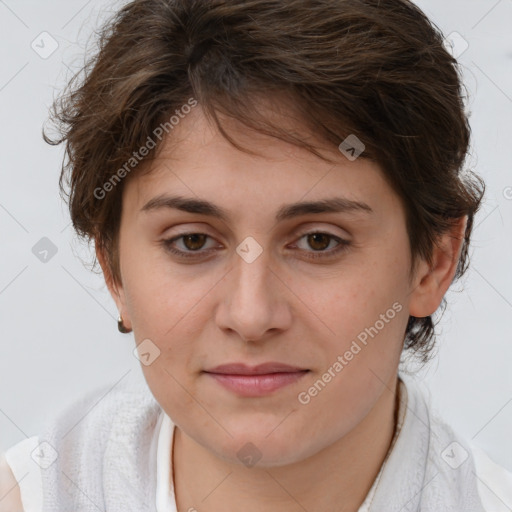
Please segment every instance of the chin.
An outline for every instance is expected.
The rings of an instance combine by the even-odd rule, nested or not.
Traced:
[[[272,429],[258,429],[254,428],[240,429],[239,433],[236,433],[231,430],[233,437],[226,439],[224,445],[221,446],[215,442],[210,448],[221,458],[228,462],[245,466],[248,468],[256,467],[261,468],[266,468],[277,467],[295,463],[305,458],[309,455],[302,452],[305,449],[304,444],[294,440],[283,430],[280,435],[275,431],[269,435]],[[300,446],[301,452],[296,449]]]

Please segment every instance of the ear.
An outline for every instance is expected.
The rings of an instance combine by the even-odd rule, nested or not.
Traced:
[[[418,266],[413,280],[409,306],[409,315],[419,318],[426,317],[434,313],[438,308],[454,277],[462,248],[468,217],[464,216],[457,220],[450,230],[441,236],[438,242],[434,247],[431,267],[423,259]]]
[[[125,294],[122,283],[116,281],[112,273],[111,265],[107,256],[101,243],[96,243],[95,248],[96,256],[102,269],[107,287],[112,297],[116,304],[120,316],[122,316],[124,326],[130,330],[132,327],[130,318],[126,306]]]

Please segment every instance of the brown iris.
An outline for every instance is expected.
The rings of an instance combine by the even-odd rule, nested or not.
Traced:
[[[308,237],[308,242],[312,248],[316,250],[320,250],[324,249],[329,246],[330,238],[332,238],[328,235],[323,233],[315,233],[313,234],[309,234]],[[318,247],[318,242],[321,247]],[[326,242],[325,244],[321,242]],[[313,243],[310,242],[313,240]]]
[[[195,234],[183,235],[183,242],[187,249],[191,250],[195,250],[200,249],[204,245],[205,239],[207,235],[199,233]],[[187,243],[191,241],[191,244]],[[200,242],[197,241],[200,240]]]

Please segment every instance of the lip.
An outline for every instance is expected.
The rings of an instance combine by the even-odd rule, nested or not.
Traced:
[[[249,366],[243,363],[233,363],[221,365],[204,372],[225,388],[241,396],[254,397],[267,395],[279,389],[296,382],[304,376],[310,370],[276,362],[269,362],[254,366]]]
[[[208,370],[204,370],[208,373],[213,373],[231,375],[265,375],[271,373],[291,373],[305,371],[308,368],[301,368],[297,366],[292,366],[288,364],[280,363],[272,361],[273,362],[264,363],[254,366],[250,366],[244,363],[234,363],[222,364]]]

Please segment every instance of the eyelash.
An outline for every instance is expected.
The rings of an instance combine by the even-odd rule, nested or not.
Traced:
[[[320,258],[331,258],[347,250],[351,243],[348,241],[326,232],[318,231],[311,231],[302,234],[299,236],[299,240],[309,235],[318,234],[326,235],[328,237],[335,240],[338,244],[335,249],[328,251],[322,251],[312,252],[311,255],[306,257],[313,260]],[[174,242],[190,235],[204,235],[211,239],[211,237],[205,233],[195,232],[189,232],[169,239],[161,240],[165,250],[181,258],[199,258],[205,255],[205,253],[216,251],[213,249],[201,252],[199,251],[184,251],[176,249],[171,246]]]

